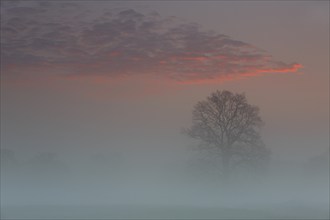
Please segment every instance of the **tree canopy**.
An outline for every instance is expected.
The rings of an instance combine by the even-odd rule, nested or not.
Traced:
[[[259,115],[259,108],[248,103],[245,94],[235,94],[229,91],[221,91],[217,90],[204,100],[199,102],[194,106],[192,116],[192,126],[185,132],[191,137],[200,140],[200,148],[211,150],[221,156],[222,163],[223,175],[228,176],[234,166],[245,164],[243,165],[255,166],[268,158],[269,153],[262,141],[259,132],[264,123]]]

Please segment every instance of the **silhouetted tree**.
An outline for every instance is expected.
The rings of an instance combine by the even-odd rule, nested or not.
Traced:
[[[16,164],[15,152],[13,150],[7,149],[0,149],[1,163],[2,164],[5,166],[13,166],[13,164]]]
[[[264,124],[259,114],[259,107],[248,104],[247,100],[244,94],[234,94],[229,91],[216,91],[209,96],[206,100],[198,102],[194,107],[192,115],[192,126],[184,132],[191,137],[200,140],[200,148],[205,149],[213,154],[218,155],[221,159],[222,174],[224,179],[228,179],[232,171],[238,166],[244,166],[255,170],[266,166],[270,153],[263,143],[259,134],[259,128]]]
[[[6,176],[11,173],[17,171],[18,167],[18,163],[14,151],[9,149],[0,149],[0,160],[1,176],[7,175]]]
[[[54,153],[46,152],[41,152],[36,155],[32,158],[26,163],[26,173],[37,180],[45,180],[50,181],[59,180],[69,174],[69,169],[67,165],[59,159],[59,158],[58,154]]]
[[[304,169],[305,174],[307,174],[313,176],[314,178],[316,177],[320,177],[329,178],[329,150],[328,150],[324,152],[323,153],[316,156],[311,157],[307,162],[305,162],[303,167]]]

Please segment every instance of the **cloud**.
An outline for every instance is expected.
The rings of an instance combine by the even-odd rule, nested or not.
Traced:
[[[193,23],[177,22],[172,18],[163,18],[155,12],[149,13],[141,13],[131,9],[117,9],[110,7],[97,11],[76,3],[62,3],[42,4],[38,2],[32,2],[27,5],[22,6],[18,4],[5,5],[1,22],[3,35],[1,43],[2,50],[3,78],[12,80],[29,77],[49,77],[56,76],[70,78],[89,76],[115,78],[140,76],[158,79],[165,79],[180,83],[200,83],[254,76],[272,73],[288,73],[298,71],[302,66],[297,63],[286,63],[274,60],[270,55],[254,46],[244,42],[232,39],[228,36],[209,31],[202,30],[200,26]]]

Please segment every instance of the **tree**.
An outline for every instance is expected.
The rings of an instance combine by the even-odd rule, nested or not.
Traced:
[[[58,154],[49,152],[40,152],[28,161],[25,166],[26,170],[27,173],[32,177],[36,178],[36,180],[46,181],[50,181],[61,180],[69,174],[69,169],[67,165],[62,161],[60,159]]]
[[[16,159],[15,153],[13,150],[7,149],[0,149],[0,170],[1,175],[5,176],[6,174],[6,177],[10,175],[12,175],[13,172],[17,171],[19,165],[17,160]]]
[[[7,149],[0,149],[1,163],[3,163],[5,167],[6,166],[14,166],[16,163],[15,152],[13,150]]]
[[[229,91],[217,91],[208,96],[206,100],[198,102],[194,107],[192,114],[192,126],[184,132],[190,136],[200,141],[199,147],[219,156],[221,159],[222,174],[224,179],[228,179],[232,171],[238,166],[246,166],[250,168],[255,169],[266,166],[270,153],[263,143],[259,134],[259,130],[264,123],[259,115],[259,107],[248,104],[247,100],[244,94],[234,94]]]

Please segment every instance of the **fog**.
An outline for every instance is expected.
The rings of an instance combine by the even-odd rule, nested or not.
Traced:
[[[104,1],[5,1],[1,2],[1,184],[1,219],[101,219],[208,219],[329,219],[329,2],[323,1]],[[202,132],[195,134],[187,132],[196,121],[192,113],[195,105],[217,90],[245,94],[249,104],[259,108],[263,126],[249,130],[253,140],[244,142],[250,151],[244,151],[244,162],[234,161],[229,175],[225,178],[225,159],[214,149],[202,148],[209,145],[209,136]],[[219,148],[232,146],[241,151],[241,140],[237,145],[213,144]],[[204,135],[204,147],[196,138]],[[256,113],[258,108],[248,108]]]
[[[329,162],[328,151],[318,157],[313,157],[309,160],[296,163],[274,160],[266,173],[261,174],[245,171],[238,172],[226,183],[220,178],[219,171],[213,163],[199,152],[187,150],[187,156],[179,161],[174,161],[169,158],[169,163],[153,161],[142,161],[140,157],[126,156],[120,152],[106,153],[102,151],[84,155],[76,155],[79,160],[68,160],[60,154],[40,153],[32,157],[17,159],[11,150],[2,150],[1,171],[1,192],[2,218],[263,218],[329,218]]]

